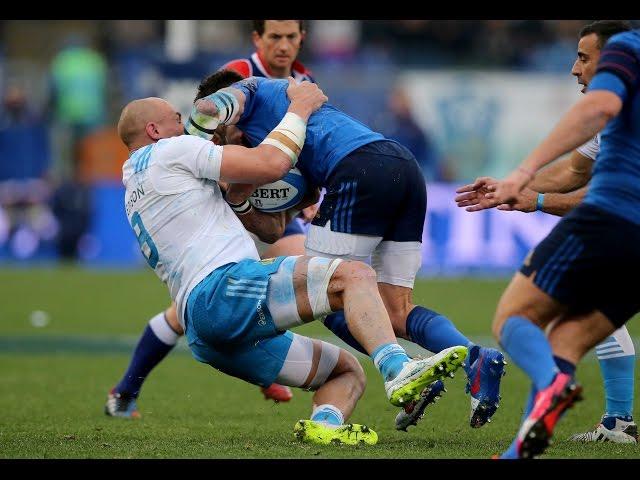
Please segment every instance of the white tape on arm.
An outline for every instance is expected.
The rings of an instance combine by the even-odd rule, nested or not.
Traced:
[[[235,115],[239,108],[239,102],[235,95],[227,89],[223,89],[196,101],[194,105],[190,116],[185,125],[184,131],[188,134],[199,136],[208,140],[211,140],[215,131],[219,124],[227,124]],[[216,112],[212,115],[211,103],[215,106]]]
[[[292,162],[292,168],[296,165],[298,157],[303,147],[306,136],[306,122],[296,114],[288,112],[274,130],[272,130],[262,143],[274,146],[288,155]]]

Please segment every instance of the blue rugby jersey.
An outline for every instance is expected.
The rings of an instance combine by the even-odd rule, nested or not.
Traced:
[[[306,139],[296,166],[316,185],[324,187],[327,179],[335,167],[343,158],[356,149],[366,144],[384,139],[384,136],[373,131],[365,125],[329,104],[325,103],[322,107],[311,115],[307,123]],[[288,80],[251,77],[230,86],[242,91],[246,98],[243,114],[236,125],[243,133],[251,146],[257,146],[276,127],[285,114],[290,104],[286,91],[288,86]]]
[[[637,92],[640,85],[640,29],[613,35],[603,48],[595,76],[589,85],[589,91],[606,90],[618,95],[624,104],[618,115],[610,121],[602,132],[598,160],[594,165],[593,176],[584,202],[594,205],[637,224],[640,224],[640,97]]]

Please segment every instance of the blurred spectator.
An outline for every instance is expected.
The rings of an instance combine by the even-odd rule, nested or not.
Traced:
[[[321,21],[313,21],[308,34],[310,38],[311,48],[315,56],[317,61],[329,63],[351,61],[355,57],[360,40],[360,21],[356,20],[323,20]]]
[[[32,108],[24,90],[18,84],[9,84],[3,94],[0,116],[0,250],[7,246],[10,257],[21,259],[28,258],[34,255],[42,242],[52,240],[57,230],[57,225],[47,204],[51,192],[45,178],[50,160],[50,151],[46,126],[41,115]]]
[[[78,243],[90,227],[91,215],[91,192],[89,186],[79,180],[78,176],[74,174],[74,177],[64,181],[54,192],[51,204],[59,225],[59,229],[57,237],[57,250],[62,260],[75,260],[78,256]]]
[[[0,180],[13,179],[42,178],[49,167],[50,153],[46,125],[42,116],[29,105],[26,93],[19,85],[9,85],[3,94],[2,107],[0,114]]]
[[[397,141],[406,147],[414,154],[427,181],[443,181],[450,180],[450,175],[445,166],[441,163],[439,155],[431,138],[417,123],[411,110],[411,101],[409,96],[403,88],[396,86],[391,92],[388,98],[387,105],[388,111],[377,117],[376,128],[387,137]]]
[[[53,119],[57,127],[55,134],[56,138],[61,140],[57,154],[57,172],[61,177],[69,176],[75,147],[78,141],[88,133],[106,121],[106,101],[107,65],[103,55],[89,46],[82,37],[75,35],[67,38],[64,47],[54,58],[51,65]]]
[[[578,33],[585,23],[579,20],[557,20],[545,22],[544,26],[548,34],[542,37],[538,37],[537,42],[533,42],[534,46],[528,56],[527,61],[528,68],[538,71],[559,72],[563,72],[570,68],[575,60],[575,45],[578,37]],[[545,36],[548,40],[544,41]]]

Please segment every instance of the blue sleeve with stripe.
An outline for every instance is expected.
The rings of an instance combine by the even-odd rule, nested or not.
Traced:
[[[624,41],[613,41],[606,44],[602,51],[595,76],[589,87],[589,91],[598,90],[608,90],[617,95],[624,101],[627,97],[628,93],[636,91],[640,85],[640,63],[636,51]]]
[[[240,118],[242,120],[251,115],[254,106],[258,88],[261,79],[257,77],[249,77],[231,85],[231,87],[239,90],[245,95],[245,102],[243,112]]]

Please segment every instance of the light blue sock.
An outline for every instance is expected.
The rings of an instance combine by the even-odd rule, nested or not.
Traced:
[[[605,415],[619,417],[632,416],[634,395],[634,381],[635,355],[628,355],[614,358],[599,358],[600,365],[603,378],[606,398]]]
[[[524,317],[514,316],[507,319],[502,328],[500,344],[512,359],[530,378],[539,391],[550,385],[559,370],[554,360],[551,347],[542,330]]]
[[[330,404],[323,404],[318,406],[314,409],[312,413],[311,420],[329,425],[339,426],[343,424],[344,420],[342,412],[336,407]]]
[[[371,355],[375,365],[382,375],[385,381],[395,378],[402,369],[403,365],[410,360],[405,351],[398,343],[387,343],[381,345],[374,350]]]

